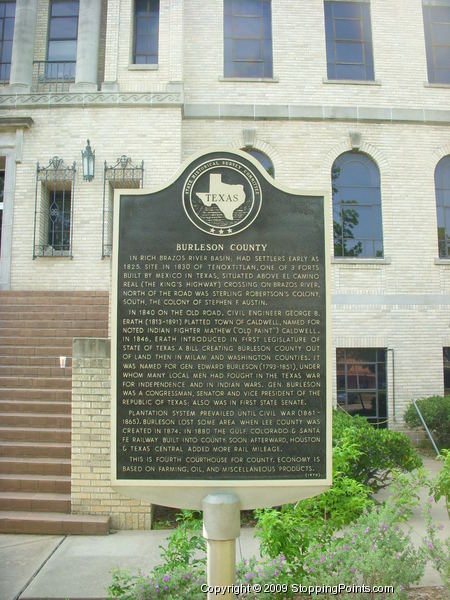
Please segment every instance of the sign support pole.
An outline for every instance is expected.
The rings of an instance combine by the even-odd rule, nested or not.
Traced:
[[[203,534],[207,542],[207,580],[208,586],[235,586],[236,570],[236,539],[240,534],[240,501],[234,493],[219,493],[207,495],[202,501],[203,515]],[[219,597],[229,600],[236,598],[234,593],[218,594],[208,592],[208,600]]]

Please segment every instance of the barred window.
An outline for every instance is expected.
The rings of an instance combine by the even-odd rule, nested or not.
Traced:
[[[378,426],[385,426],[387,419],[386,372],[386,349],[374,348],[365,348],[345,349],[341,348],[336,350],[337,394],[338,404],[350,414],[364,416],[372,423]]]
[[[439,83],[450,84],[450,6],[439,5],[439,2],[425,2],[423,6],[424,27],[428,77],[429,83]]]
[[[58,157],[53,157],[47,167],[41,167],[37,163],[36,181],[33,258],[48,256],[67,256],[72,258],[73,214],[73,199],[75,175],[75,163],[70,167],[65,166],[63,160]]]
[[[348,152],[339,156],[334,163],[332,169],[333,224],[334,234],[334,257],[342,257],[379,258],[383,257],[382,213],[381,208],[380,180],[378,168],[371,158],[364,154],[356,152]]]
[[[370,11],[370,4],[362,2],[356,2],[326,1],[324,5],[325,11],[325,24],[328,78],[334,80],[374,80],[374,73]]]
[[[133,64],[158,64],[159,24],[159,0],[135,0],[134,9],[134,37]]]
[[[272,78],[273,74],[271,16],[271,0],[224,0],[224,76],[240,78]]]
[[[15,17],[15,1],[2,1],[0,4],[0,81],[9,82],[10,76],[11,59]]]
[[[113,223],[113,204],[114,190],[124,188],[142,188],[143,184],[144,168],[143,160],[140,165],[134,165],[130,157],[123,155],[117,159],[116,164],[109,166],[105,160],[104,169],[103,202],[102,250],[102,258],[112,255]]]
[[[441,159],[437,165],[435,171],[435,189],[437,213],[438,236],[439,254],[440,258],[450,258],[450,154]]]

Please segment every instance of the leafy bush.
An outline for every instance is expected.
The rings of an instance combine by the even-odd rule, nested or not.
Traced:
[[[421,413],[439,448],[450,448],[450,396],[432,396],[427,398],[417,400],[416,403]],[[411,403],[406,411],[404,415],[404,420],[410,427],[415,428],[422,427],[422,423],[413,403]]]
[[[204,566],[206,562],[205,551],[206,553],[206,541],[202,534],[202,524],[201,513],[197,511],[182,510],[177,516],[178,527],[169,535],[167,548],[160,546],[163,563],[157,567],[156,571],[166,573],[176,569],[181,565],[189,566]]]
[[[359,482],[371,488],[374,492],[388,485],[392,472],[398,470],[409,472],[422,465],[422,462],[416,451],[406,436],[402,433],[373,427],[367,420],[358,416],[353,417],[340,411],[334,411],[333,418],[333,444],[336,449],[346,444],[352,444],[358,454],[356,459],[347,461],[345,474]]]
[[[442,450],[442,455],[438,458],[443,461],[443,466],[440,472],[432,490],[435,500],[439,501],[441,497],[445,497],[447,512],[450,519],[450,450]]]
[[[326,544],[319,544],[312,546],[305,557],[304,567],[307,574],[307,585],[320,586],[324,585],[333,586],[338,582],[350,586],[372,586],[389,585],[394,587],[395,591],[391,598],[401,598],[404,587],[419,581],[423,574],[426,561],[426,555],[423,549],[416,550],[408,534],[402,531],[398,524],[401,517],[395,503],[388,502],[381,507],[373,507],[348,528],[342,536],[333,538]],[[352,598],[362,598],[368,595],[353,589]]]
[[[157,571],[148,576],[141,574],[131,575],[126,571],[118,569],[114,570],[112,574],[113,580],[108,589],[108,599],[117,598],[121,600],[153,600],[163,598],[167,600],[180,600],[180,598],[188,598],[192,600],[204,600],[205,595],[201,590],[202,583],[206,582],[206,576],[205,569],[194,568],[185,564],[172,569],[167,573]]]

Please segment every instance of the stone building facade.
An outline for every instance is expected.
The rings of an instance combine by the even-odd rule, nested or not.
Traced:
[[[333,399],[350,411],[402,430],[402,414],[411,399],[443,393],[450,352],[450,0],[310,0],[301,3],[290,0],[18,0],[0,2],[2,25],[2,86],[0,97],[0,154],[4,175],[0,269],[0,289],[12,292],[110,292],[111,210],[114,187],[153,187],[168,181],[191,155],[213,147],[244,149],[271,162],[277,183],[302,190],[332,191],[334,228],[328,232],[334,253],[331,260],[334,382]],[[92,456],[87,463],[72,464],[72,511],[113,513],[118,501],[109,491],[95,492]],[[91,444],[92,420],[73,418],[73,457]],[[95,174],[91,181],[84,180],[81,156],[88,140],[95,151]],[[115,516],[114,526],[148,527],[148,522]],[[146,512],[138,502],[129,505],[130,514]],[[107,389],[99,384],[101,403],[107,403]],[[74,402],[83,401],[75,391],[79,375],[74,373]],[[13,43],[6,32],[14,15]],[[88,368],[84,354],[74,368]]]

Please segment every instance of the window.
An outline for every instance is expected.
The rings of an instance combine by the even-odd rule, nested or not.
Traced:
[[[76,55],[77,51],[78,19],[79,4],[78,0],[51,0],[46,71],[46,77],[53,79],[68,79],[73,80],[75,76]]]
[[[387,417],[386,382],[386,349],[369,348],[371,349],[336,349],[337,369],[337,396],[338,404],[350,414],[366,417],[368,421],[378,426],[386,426]]]
[[[58,157],[53,157],[47,167],[41,167],[37,163],[34,232],[34,249],[33,258],[40,256],[72,256],[73,195],[75,175],[75,163],[70,167],[65,166],[63,160]]]
[[[134,11],[134,16],[135,20],[134,25],[134,41],[133,64],[158,64],[158,58],[159,19],[159,0],[135,0]]]
[[[13,35],[14,31],[15,9],[15,2],[9,1],[0,2],[0,81],[4,81],[8,82],[10,77],[10,73],[12,49]]]
[[[435,188],[437,212],[438,235],[439,257],[444,258],[450,258],[450,155],[441,159],[437,165],[435,172]]]
[[[437,2],[433,2],[433,5],[429,4],[424,4],[423,9],[428,78],[429,83],[439,83],[450,84],[450,6],[436,6]]]
[[[224,76],[240,78],[273,78],[272,55],[271,8],[270,0],[224,0]]]
[[[369,81],[374,80],[374,71],[370,13],[370,4],[362,2],[349,2],[331,1],[325,3],[325,24],[328,80],[364,80]]]
[[[443,347],[443,360],[444,380],[444,395],[450,395],[450,347]]]
[[[347,152],[338,157],[332,167],[333,226],[334,230],[334,257],[342,257],[379,258],[383,257],[383,244],[380,181],[378,168],[368,156],[357,152]]]
[[[271,160],[267,155],[260,151],[253,148],[244,148],[244,151],[253,156],[272,177],[274,177],[275,173],[273,164]]]

